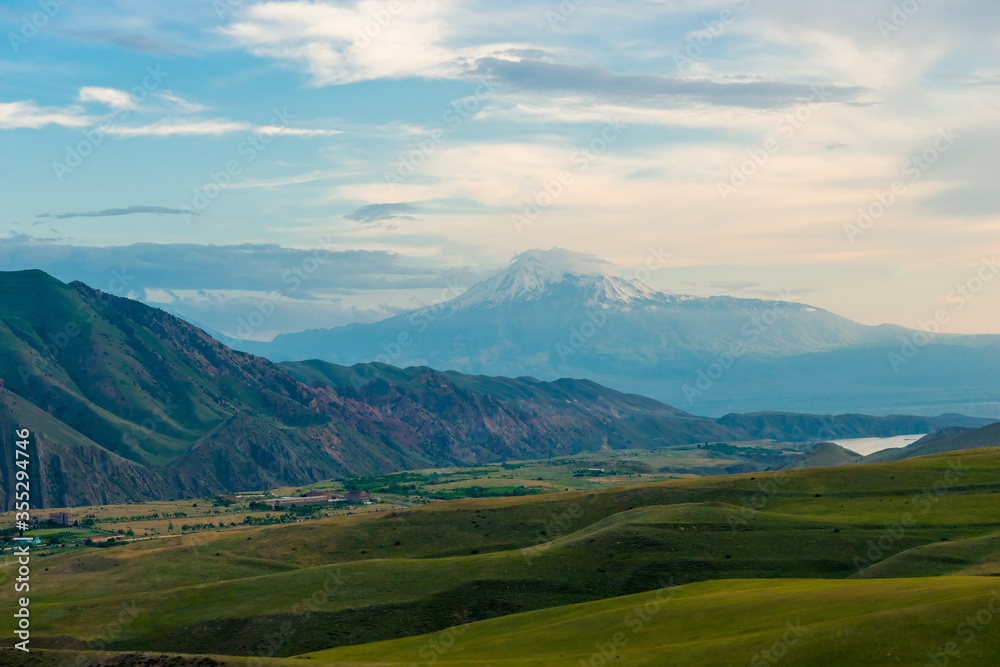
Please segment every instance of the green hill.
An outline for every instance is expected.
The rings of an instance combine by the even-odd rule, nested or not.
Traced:
[[[824,442],[816,445],[799,457],[790,461],[783,468],[788,469],[795,469],[847,465],[859,462],[864,458],[859,454],[833,443]]]
[[[831,666],[924,665],[937,655],[964,665],[992,666],[1000,650],[1000,634],[993,625],[1000,622],[989,607],[1000,613],[1000,584],[980,577],[865,581],[728,581],[696,584],[596,602],[531,612],[459,627],[440,633],[299,656],[319,665],[407,667],[420,661],[455,667],[545,665],[682,665],[687,666],[748,665]],[[968,621],[983,613],[991,622]]]
[[[714,580],[796,578],[843,580],[905,552],[950,540],[974,540],[1000,532],[1000,449],[945,454],[897,462],[710,478],[520,498],[482,499],[437,503],[412,511],[355,516],[216,534],[201,534],[49,557],[37,563],[45,568],[44,585],[33,597],[35,638],[40,646],[59,647],[95,640],[127,604],[151,611],[121,629],[109,649],[241,655],[263,651],[261,641],[289,624],[296,629],[273,653],[282,656],[446,630],[456,624],[651,591],[669,583],[680,585]],[[0,613],[8,613],[13,602],[8,586],[0,594]]]

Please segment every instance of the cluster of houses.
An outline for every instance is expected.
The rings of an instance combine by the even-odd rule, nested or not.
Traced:
[[[265,498],[265,494],[246,494],[224,495],[220,497],[224,500],[237,502],[243,500],[252,499],[262,503],[274,509],[286,509],[292,507],[323,505],[335,503],[370,505],[381,500],[375,497],[374,502],[367,491],[348,491],[344,496],[320,491],[311,491],[301,496],[274,498]]]
[[[65,511],[55,512],[50,513],[48,518],[33,517],[30,522],[35,525],[44,524],[52,524],[69,527],[79,525],[79,516]]]
[[[68,512],[52,512],[49,517],[49,522],[54,524],[68,526],[79,525],[79,516]]]

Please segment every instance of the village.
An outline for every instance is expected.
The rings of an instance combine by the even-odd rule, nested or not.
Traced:
[[[384,501],[381,497],[372,497],[367,491],[349,490],[339,494],[331,491],[309,490],[297,495],[279,495],[266,491],[258,491],[224,494],[196,501],[173,501],[137,503],[55,510],[32,517],[23,536],[31,538],[28,542],[21,540],[18,544],[57,550],[92,547],[104,547],[132,542],[179,537],[185,534],[207,530],[226,530],[248,525],[263,525],[299,522],[341,513],[351,514],[362,511],[381,511],[373,506]],[[0,532],[3,543],[0,553],[13,550],[13,536],[21,533],[11,527]],[[216,521],[193,521],[209,517],[227,517]],[[406,505],[395,503],[394,509],[405,509]],[[181,521],[192,518],[190,524]]]

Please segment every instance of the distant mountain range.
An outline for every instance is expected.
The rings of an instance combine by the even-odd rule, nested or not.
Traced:
[[[564,377],[586,378],[623,391],[638,393],[690,410],[710,414],[772,410],[796,412],[866,411],[876,414],[962,412],[1000,418],[1000,336],[933,336],[894,325],[867,326],[805,304],[768,300],[674,295],[659,292],[641,281],[612,275],[600,261],[562,249],[523,252],[503,271],[450,300],[381,321],[277,336],[270,344],[226,339],[228,345],[281,362],[317,358],[343,365],[377,361],[398,366],[423,366],[472,374],[530,376],[549,381]]]
[[[107,295],[79,283],[66,285],[40,271],[0,272],[0,456],[13,461],[14,429],[29,428],[38,442],[31,483],[38,506],[59,506],[198,496],[216,492],[304,484],[327,478],[438,466],[548,457],[591,450],[658,447],[699,442],[768,438],[804,442],[828,439],[927,432],[953,426],[977,427],[990,421],[953,415],[938,418],[782,415],[731,415],[719,420],[700,417],[645,397],[614,391],[590,381],[472,376],[417,367],[402,369],[382,364],[339,366],[320,361],[278,364],[230,349],[185,321],[132,300]],[[0,506],[11,508],[12,466],[0,466]]]

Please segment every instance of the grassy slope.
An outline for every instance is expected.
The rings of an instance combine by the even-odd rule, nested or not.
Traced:
[[[862,578],[924,577],[948,575],[962,576],[1000,576],[1000,533],[978,537],[933,543],[909,549],[867,568],[854,576]]]
[[[711,665],[772,664],[761,652],[778,646],[782,665],[922,665],[944,643],[955,642],[964,665],[991,665],[1000,651],[1000,633],[991,625],[982,633],[960,636],[956,631],[964,619],[985,609],[994,595],[1000,602],[1000,582],[979,577],[880,581],[731,581],[702,583],[669,590],[533,612],[481,622],[457,629],[458,633],[410,638],[307,655],[312,664],[348,666],[377,664],[384,667],[430,664],[429,657],[437,657],[435,663],[454,667],[606,664],[595,657],[607,650],[608,664],[640,665]],[[789,632],[788,622],[799,629],[801,637]],[[619,646],[609,648],[618,632]]]
[[[290,659],[258,659],[259,667],[284,667],[307,664],[334,667],[440,665],[455,667],[482,667],[617,664],[643,666],[787,665],[791,667],[913,665],[931,664],[929,654],[939,655],[945,645],[952,642],[957,665],[992,666],[1000,649],[999,618],[983,610],[999,608],[1000,582],[991,579],[949,577],[868,581],[771,580],[707,582],[587,603],[529,612],[461,626],[433,634],[307,654]],[[70,660],[79,667],[146,664],[152,667],[192,667],[198,665],[246,665],[247,657],[174,657],[160,661],[132,656],[117,656],[44,651],[33,653],[30,663],[0,651],[0,665],[54,666]],[[974,631],[967,620],[980,614],[989,621]]]
[[[61,420],[73,423],[80,432],[126,458],[141,463],[165,463],[183,454],[197,437],[191,429],[212,429],[230,415],[209,399],[193,377],[180,377],[177,372],[156,378],[143,364],[149,348],[140,327],[119,327],[100,315],[106,304],[87,301],[72,288],[39,271],[3,273],[0,288],[0,371],[9,389],[36,403],[45,404],[46,410]],[[129,419],[139,422],[157,413],[159,401],[165,401],[171,389],[175,398],[184,395],[188,400],[159,423],[157,430],[146,433],[140,447],[130,446],[122,440],[134,428]],[[169,359],[173,368],[188,370],[178,359]]]
[[[885,557],[946,538],[984,535],[1000,531],[1000,450],[963,453],[951,488],[922,512],[919,494],[945,479],[956,458],[946,455],[896,463],[663,483],[642,487],[517,499],[470,500],[436,504],[413,512],[344,518],[219,535],[200,535],[40,560],[48,569],[32,599],[38,611],[35,629],[40,642],[59,634],[92,638],[117,617],[126,602],[147,611],[118,638],[115,648],[242,654],[253,649],[263,635],[296,617],[293,610],[326,584],[329,598],[282,649],[283,654],[439,630],[458,622],[639,592],[671,580],[677,584],[715,579],[792,577],[843,578],[855,573],[855,560],[907,511],[915,514],[918,524],[893,542]],[[551,540],[547,549],[522,553],[548,525]],[[742,512],[737,506],[756,496],[762,512]],[[11,606],[5,589],[0,604]]]

